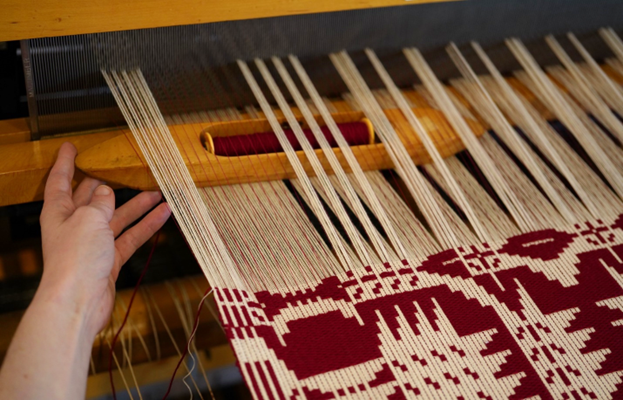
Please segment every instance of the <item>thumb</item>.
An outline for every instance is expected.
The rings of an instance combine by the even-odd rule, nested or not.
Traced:
[[[96,188],[94,192],[91,200],[89,204],[90,207],[93,207],[101,211],[105,216],[107,221],[111,220],[113,216],[115,208],[115,198],[113,190],[109,187],[105,185],[101,185]]]

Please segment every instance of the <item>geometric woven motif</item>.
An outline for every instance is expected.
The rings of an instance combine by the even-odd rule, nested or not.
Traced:
[[[623,398],[623,216],[614,221],[596,221],[580,224],[567,231],[549,229],[516,236],[500,242],[447,250],[420,260],[403,261],[402,265],[369,266],[289,291],[248,293],[234,288],[216,288],[215,292],[222,322],[237,357],[240,369],[254,397],[265,399],[403,399],[407,398],[498,399],[520,399],[538,396],[543,399]]]

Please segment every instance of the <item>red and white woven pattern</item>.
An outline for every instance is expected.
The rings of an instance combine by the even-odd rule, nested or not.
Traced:
[[[512,237],[501,243],[452,249],[409,264],[371,267],[322,280],[313,286],[291,291],[247,293],[233,288],[220,288],[215,290],[222,321],[237,356],[241,371],[255,399],[323,399],[352,398],[381,399],[426,398],[487,399],[540,397],[544,399],[623,398],[623,216],[616,221],[584,223],[568,231],[550,229]]]

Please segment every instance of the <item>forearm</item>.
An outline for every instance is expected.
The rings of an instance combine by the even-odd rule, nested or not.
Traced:
[[[159,192],[143,192],[116,210],[113,190],[93,178],[85,178],[74,192],[72,188],[76,148],[66,142],[59,150],[57,161],[49,174],[44,195],[44,204],[40,220],[41,224],[44,272],[39,289],[20,324],[0,370],[0,399],[84,399],[91,350],[95,336],[106,324],[112,312],[115,295],[115,282],[121,267],[133,253],[161,228],[170,215],[170,210],[166,204],[157,205],[162,198]],[[124,232],[123,230],[153,208],[142,220]]]
[[[84,399],[89,361],[94,335],[86,324],[83,305],[63,294],[61,290],[47,289],[42,285],[25,314],[20,324],[5,358],[0,374],[0,399]]]

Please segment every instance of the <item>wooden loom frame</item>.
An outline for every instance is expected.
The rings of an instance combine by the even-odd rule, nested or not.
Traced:
[[[144,161],[136,152],[137,147],[125,139],[133,140],[126,127],[98,131],[70,133],[36,141],[30,141],[30,133],[26,119],[0,121],[0,206],[24,203],[41,200],[45,181],[61,144],[68,141],[74,144],[78,150],[77,170],[73,182],[74,186],[83,179],[86,173],[107,181],[113,187],[131,187],[139,189],[155,189],[154,181]],[[287,167],[280,171],[273,170],[275,165],[290,165],[282,160],[285,153],[275,153],[262,156],[239,157],[238,168],[229,171],[226,177],[201,175],[206,169],[192,176],[200,186],[210,186],[222,184],[284,179],[293,177],[293,171]],[[263,131],[258,127],[266,127],[267,122],[263,119],[252,120],[249,116],[243,115],[243,121],[236,121],[174,126],[171,130],[176,141],[185,154],[206,154],[203,158],[186,161],[190,168],[217,161],[207,153],[201,142],[201,132],[209,132],[216,129],[225,135],[229,129],[235,134],[240,133],[240,125],[248,125],[241,130],[248,134],[250,126],[257,127],[256,132]],[[431,109],[425,100],[415,90],[405,90],[404,94],[415,104],[415,111],[437,123],[437,127],[444,126],[441,130],[429,127],[438,144],[444,143],[439,149],[442,156],[448,157],[464,149],[443,115],[439,111]],[[408,151],[416,164],[429,163],[429,157],[399,109],[384,111],[399,134],[408,142]],[[361,166],[366,170],[379,170],[393,167],[382,144],[353,147],[360,160],[366,160]],[[545,106],[522,84],[516,78],[507,78],[508,82],[517,90],[547,119],[554,118]],[[351,110],[345,101],[335,100],[333,104],[338,111],[334,116],[337,121],[347,121],[358,120],[363,114]],[[489,128],[484,120],[470,121],[477,136]],[[268,167],[263,175],[245,175],[245,166],[257,171],[258,162]],[[460,93],[453,88],[448,88],[478,119],[478,115]],[[602,67],[614,81],[623,82],[623,78],[607,64]],[[309,174],[314,175],[304,155],[299,151],[299,156]],[[316,151],[325,167],[328,165],[320,149]],[[189,140],[189,132],[198,134],[195,140]],[[297,109],[293,108],[296,115],[301,116]],[[343,163],[343,167],[349,170],[348,164]],[[282,113],[276,110],[278,117]],[[341,156],[337,148],[336,155]],[[256,168],[250,167],[255,162]]]
[[[24,1],[16,0],[3,1],[3,12],[0,16],[0,41],[6,41],[105,32],[219,22],[318,13],[415,4],[451,1],[455,0],[342,0],[338,2],[329,0],[273,0],[265,1],[243,0],[186,0],[182,2],[174,0],[130,1],[122,0],[109,0],[102,2],[71,0],[59,2],[55,0]]]
[[[25,119],[0,121],[0,206],[40,200],[46,176],[55,158],[59,145],[66,141],[74,143],[81,155],[77,162],[80,170],[118,186],[128,186],[143,189],[153,188],[152,179],[144,165],[143,160],[132,153],[130,143],[124,142],[126,146],[119,153],[119,144],[125,140],[124,129],[117,129],[53,138],[37,142],[30,142],[30,132]],[[110,14],[93,11],[93,5],[79,4],[68,18],[54,16],[55,11],[61,12],[67,5],[60,9],[53,9],[56,5],[51,0],[46,0],[37,6],[45,9],[46,21],[37,27],[32,14],[25,11],[15,18],[16,31],[2,31],[6,21],[0,15],[0,38],[18,39],[20,33],[31,29],[35,37],[52,36],[199,23],[331,11],[336,11],[337,7],[329,2],[304,1],[309,8],[294,9],[293,5],[285,1],[278,0],[276,10],[274,4],[262,4],[256,9],[246,8],[227,14],[227,1],[220,0],[215,2],[221,8],[207,19],[198,19],[193,15],[195,11],[175,16],[164,21],[149,18],[125,19],[109,24],[118,14],[107,8]],[[377,154],[371,159],[380,160],[378,164],[364,164],[364,169],[374,169],[391,168],[391,164],[381,144],[358,150]],[[405,2],[375,0],[362,2],[349,0],[342,4],[341,10],[401,4]],[[190,127],[190,131],[208,131],[224,125],[230,125],[236,131],[235,125],[246,124],[253,126],[265,124],[266,120],[247,120]],[[184,125],[171,129],[179,146],[187,146],[202,151],[199,138],[195,143],[186,142],[183,135],[175,133],[186,130]],[[429,162],[422,147],[414,141],[409,153],[417,164]],[[405,127],[399,110],[391,110],[386,113],[397,128]],[[244,181],[292,178],[292,171],[283,171],[272,176],[256,177]],[[195,180],[201,185],[234,183],[239,181],[215,181],[195,176]],[[145,11],[142,4],[130,5],[122,3],[133,11],[128,15],[133,17]],[[440,149],[443,156],[450,156],[463,149],[462,145]],[[158,0],[149,7],[171,7],[175,2]],[[186,3],[204,10],[211,6],[196,0]],[[481,126],[473,121],[472,128],[481,134],[486,126],[480,120]],[[75,21],[85,14],[94,26]],[[436,113],[420,108],[418,112],[434,117]],[[279,161],[269,160],[270,165],[288,164]],[[283,154],[274,154],[266,158],[283,158]],[[79,170],[75,180],[80,181],[84,175]],[[348,112],[352,118],[357,118],[358,113]],[[99,386],[106,386],[108,382],[104,379]],[[125,165],[121,166],[119,162],[123,157]],[[532,103],[538,103],[537,99],[531,98]],[[429,2],[417,0],[413,3]],[[99,18],[90,18],[95,14]],[[115,153],[119,158],[111,157]],[[241,165],[241,171],[247,170]],[[515,86],[521,85],[514,81]]]

